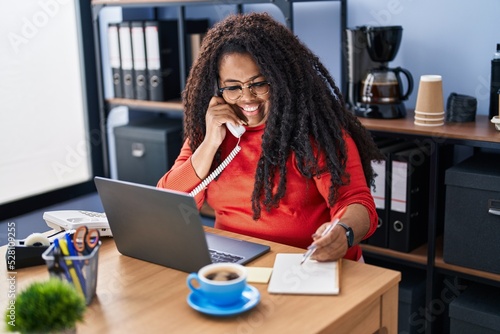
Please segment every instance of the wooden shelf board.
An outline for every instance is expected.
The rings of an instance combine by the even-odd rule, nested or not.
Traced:
[[[107,99],[106,101],[110,107],[122,106],[126,106],[135,109],[146,110],[161,111],[166,111],[183,112],[183,103],[179,100],[164,101],[164,102],[140,100],[129,99],[117,98]]]
[[[360,121],[368,130],[375,131],[381,131],[391,133],[412,134],[431,137],[438,139],[449,138],[471,141],[473,140],[485,142],[500,143],[500,131],[496,130],[493,123],[492,124],[486,115],[477,115],[475,122],[455,123],[446,123],[443,126],[433,127],[418,126],[413,123],[414,115],[414,111],[408,111],[408,115],[404,118],[396,119],[380,119],[357,117]]]
[[[443,238],[439,236],[436,240],[435,267],[459,273],[462,273],[467,275],[480,277],[484,279],[488,279],[494,281],[500,282],[500,274],[496,274],[479,270],[474,269],[451,264],[445,262],[443,256]]]
[[[365,244],[361,244],[362,250],[371,253],[385,256],[403,260],[420,264],[427,265],[427,243],[421,246],[409,253],[405,253],[389,249],[371,245]]]

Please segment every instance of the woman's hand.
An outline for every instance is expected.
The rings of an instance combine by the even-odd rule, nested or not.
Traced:
[[[329,222],[321,225],[313,235],[313,241],[312,245],[316,245],[317,248],[312,257],[314,259],[318,261],[334,261],[344,257],[348,250],[346,231],[342,226],[338,225],[333,228],[334,229],[324,236],[321,236],[324,230],[333,223]],[[370,227],[370,218],[367,210],[362,204],[352,204],[347,207],[345,213],[340,215],[340,221],[351,228],[353,230],[354,238],[354,244],[358,244],[365,236],[368,232]]]
[[[326,228],[333,223],[329,222],[324,224],[319,227],[317,231],[313,235],[313,241],[312,245],[316,245],[317,248],[312,257],[314,259],[318,261],[334,261],[339,259],[343,257],[346,253],[348,249],[346,237],[345,230],[342,226],[338,225],[333,228],[333,230],[328,233],[324,236],[320,236]]]
[[[214,96],[210,101],[206,114],[206,134],[204,140],[196,150],[191,157],[191,163],[197,175],[201,180],[208,176],[213,159],[219,147],[226,136],[227,130],[225,123],[230,122],[236,125],[246,124],[242,120],[238,118],[230,105],[221,97]]]
[[[245,124],[235,113],[231,106],[225,102],[225,100],[221,97],[215,96],[210,100],[206,116],[206,135],[204,141],[214,147],[218,148],[224,139],[228,129],[223,125],[228,122],[232,123],[235,125],[241,125]]]

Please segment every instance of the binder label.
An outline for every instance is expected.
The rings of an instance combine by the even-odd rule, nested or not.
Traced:
[[[115,26],[109,26],[108,31],[109,54],[110,67],[114,68],[120,68],[120,60],[119,41],[118,28]]]
[[[406,196],[407,192],[408,165],[407,162],[397,161],[392,161],[392,171],[391,194],[391,210],[393,211],[405,213],[406,211],[406,204],[407,200]]]
[[[132,27],[132,46],[133,54],[134,70],[146,70],[146,58],[144,46],[144,32],[142,27]]]
[[[133,70],[132,49],[130,31],[130,27],[120,27],[119,31],[120,39],[121,53],[122,69],[125,70]]]
[[[160,70],[160,60],[159,39],[158,28],[155,26],[147,26],[145,29],[146,46],[147,62],[149,70]]]
[[[386,194],[385,196],[386,165],[386,161],[372,161],[372,167],[374,171],[377,175],[375,179],[374,178],[374,183],[375,187],[372,187],[371,192],[375,204],[377,209],[385,209],[385,200]]]

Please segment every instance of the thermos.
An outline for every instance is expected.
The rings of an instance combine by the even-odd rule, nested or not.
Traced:
[[[497,46],[497,49],[491,62],[491,78],[490,95],[490,99],[489,120],[495,116],[499,116],[499,95],[498,95],[500,88],[500,42]]]

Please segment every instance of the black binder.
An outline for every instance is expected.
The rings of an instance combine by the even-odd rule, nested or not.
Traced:
[[[123,97],[129,99],[134,99],[135,96],[134,91],[134,82],[133,59],[132,46],[130,26],[130,22],[121,22],[119,25],[120,51],[121,59],[121,65],[123,81]]]
[[[368,244],[380,247],[387,248],[388,246],[388,230],[389,215],[391,200],[391,165],[390,161],[392,153],[404,150],[417,145],[407,141],[393,140],[391,141],[385,141],[377,143],[381,152],[387,158],[379,162],[372,162],[372,167],[377,175],[375,178],[375,189],[371,189],[372,195],[374,199],[378,216],[378,224],[377,229],[367,241]]]
[[[391,186],[391,205],[389,215],[389,248],[393,250],[404,252],[409,252],[425,243],[427,239],[428,223],[428,208],[430,161],[430,148],[426,146],[421,146],[416,148],[403,151],[391,154],[391,165],[392,169]]]
[[[119,33],[119,24],[114,23],[108,25],[108,45],[109,59],[110,65],[112,72],[112,77],[114,92],[114,97],[118,98],[122,98],[123,94],[121,66],[120,52]]]
[[[167,20],[165,21],[147,21],[144,23],[146,47],[147,65],[147,76],[149,92],[149,100],[156,101],[164,101],[175,98],[179,98],[181,93],[179,64],[178,33],[177,21],[173,20]]]
[[[148,100],[148,95],[146,73],[147,67],[146,62],[146,58],[145,39],[143,22],[139,21],[132,21],[131,24],[132,52],[133,56],[133,67],[135,91],[135,98],[139,100]]]
[[[194,61],[197,59],[201,45],[209,26],[209,22],[208,19],[197,19],[195,20],[186,20],[186,73],[190,73],[189,72]]]

